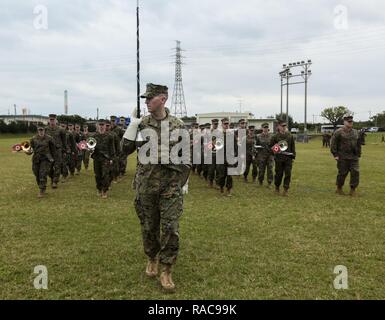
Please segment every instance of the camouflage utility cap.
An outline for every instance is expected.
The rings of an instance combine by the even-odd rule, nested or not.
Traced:
[[[152,84],[153,83],[148,83],[146,87],[146,92],[140,96],[142,97],[140,98],[152,98],[161,94],[169,95],[168,94],[168,88],[167,86]]]

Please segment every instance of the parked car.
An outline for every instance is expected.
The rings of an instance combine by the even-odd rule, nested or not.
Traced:
[[[379,128],[377,127],[370,127],[372,128],[368,128],[368,132],[378,132],[379,130]]]

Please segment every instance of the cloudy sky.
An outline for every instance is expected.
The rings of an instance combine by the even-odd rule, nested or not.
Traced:
[[[141,0],[141,84],[143,89],[147,82],[169,85],[171,95],[174,84],[173,48],[179,39],[184,50],[183,81],[188,115],[204,112],[227,111],[251,111],[257,118],[277,114],[280,109],[280,80],[278,75],[283,63],[312,59],[312,76],[309,81],[308,122],[323,120],[318,115],[325,106],[347,105],[360,120],[385,109],[385,0],[352,1],[312,0],[237,0]],[[17,105],[18,114],[25,107],[32,114],[64,113],[63,90],[69,90],[69,112],[88,117],[96,117],[96,109],[100,107],[100,116],[129,114],[136,103],[136,0],[86,0],[70,1],[48,0],[0,0],[0,114],[13,113],[13,104]],[[304,85],[290,86],[290,112],[297,121],[304,121]],[[47,9],[47,28],[45,28],[43,7]]]

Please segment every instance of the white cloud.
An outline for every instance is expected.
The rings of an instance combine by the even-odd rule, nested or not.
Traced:
[[[385,2],[378,0],[360,1],[304,0],[284,1],[240,0],[236,2],[228,0],[191,1],[147,0],[141,3],[141,36],[142,90],[146,82],[165,83],[172,93],[174,72],[172,53],[175,38],[181,40],[186,58],[183,68],[183,78],[187,108],[190,115],[201,112],[238,109],[238,99],[243,98],[243,110],[251,110],[258,118],[277,113],[280,107],[280,84],[278,74],[283,63],[309,58],[313,60],[313,75],[309,83],[309,122],[327,105],[345,105],[357,113],[358,118],[367,119],[369,109],[373,113],[385,109],[381,77],[385,70]],[[86,116],[95,116],[97,106],[104,112],[128,115],[136,100],[136,1],[117,0],[64,2],[56,0],[36,1],[17,1],[3,0],[0,9],[0,53],[2,57],[0,83],[0,111],[3,112],[14,104],[26,106],[34,113],[63,112],[63,90],[68,89],[70,97],[70,111]],[[303,121],[303,86],[290,87],[290,111],[298,121]],[[33,29],[33,6],[41,3],[48,7],[49,27],[46,31]],[[340,3],[348,8],[349,30],[335,30],[333,8]]]

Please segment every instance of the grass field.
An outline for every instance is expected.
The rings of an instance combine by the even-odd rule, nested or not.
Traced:
[[[358,198],[335,196],[336,165],[328,150],[321,148],[319,139],[306,145],[297,145],[298,155],[294,165],[292,185],[289,198],[277,197],[271,190],[244,183],[236,177],[233,198],[221,197],[216,190],[208,189],[203,181],[193,175],[190,181],[190,192],[185,198],[185,208],[181,223],[181,251],[173,276],[178,291],[172,295],[163,294],[157,281],[143,276],[146,259],[141,245],[140,226],[133,207],[134,192],[131,188],[136,159],[130,156],[128,174],[119,184],[113,186],[109,200],[97,199],[92,169],[61,185],[58,190],[49,189],[46,199],[37,199],[37,189],[31,169],[31,158],[23,154],[10,153],[12,143],[21,142],[22,138],[7,136],[0,139],[0,216],[1,220],[0,273],[0,299],[385,299],[385,145],[380,143],[380,135],[368,135],[361,162],[361,181]],[[36,290],[33,285],[34,269],[38,264],[48,267],[49,281],[48,290]],[[349,290],[335,290],[333,268],[341,264],[348,268]]]

